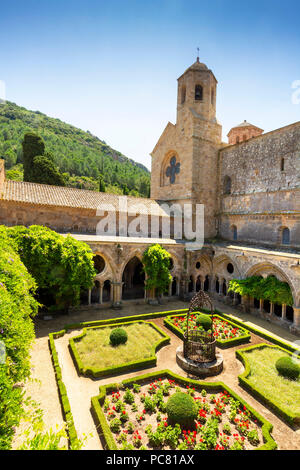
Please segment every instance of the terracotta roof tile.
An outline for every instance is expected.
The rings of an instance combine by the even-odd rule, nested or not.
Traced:
[[[112,204],[117,210],[119,207],[120,195],[105,193],[66,187],[62,187],[26,182],[7,180],[4,183],[1,200],[32,204],[65,207],[96,210],[102,204]],[[160,215],[165,215],[164,211],[154,199],[127,196],[127,203],[129,207],[135,204],[144,204],[145,212],[149,213],[152,204],[158,211]]]

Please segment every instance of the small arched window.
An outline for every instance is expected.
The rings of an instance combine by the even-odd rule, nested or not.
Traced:
[[[183,104],[185,102],[186,98],[186,87],[184,84],[181,89],[181,104]]]
[[[195,100],[199,100],[202,101],[203,99],[203,87],[200,85],[196,85],[195,88]]]
[[[290,243],[290,230],[286,227],[282,229],[282,244],[289,245]]]
[[[239,143],[240,142],[240,138],[238,135],[236,138],[236,143]]]
[[[237,240],[237,228],[234,224],[232,227],[232,236],[233,240]]]
[[[224,194],[231,194],[231,178],[229,176],[225,176],[223,185],[224,189]]]
[[[281,171],[284,171],[285,167],[285,161],[283,157],[281,160]]]

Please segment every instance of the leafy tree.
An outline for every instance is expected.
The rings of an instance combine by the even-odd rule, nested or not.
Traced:
[[[145,250],[142,260],[144,267],[145,272],[147,276],[146,283],[146,289],[150,290],[155,289],[159,295],[166,291],[172,279],[169,271],[170,267],[170,260],[171,256],[161,245],[157,244],[153,244]]]
[[[63,176],[59,172],[55,165],[50,159],[45,156],[36,156],[33,160],[33,164],[30,181],[33,182],[44,184],[60,186],[65,186],[65,182]]]
[[[38,304],[33,296],[36,290],[36,284],[17,254],[15,244],[8,238],[6,227],[0,226],[0,336],[1,346],[5,345],[6,356],[1,357],[0,366],[0,449],[10,449],[14,431],[14,427],[18,425],[24,412],[23,405],[23,392],[21,388],[14,385],[24,380],[30,375],[29,348],[34,337],[34,329],[31,317],[37,312]]]
[[[65,237],[45,227],[37,226],[31,226],[30,228],[20,227],[13,227],[8,229],[8,234],[13,240],[23,262],[35,280],[38,286],[39,292],[46,292],[48,297],[54,299],[55,305],[51,308],[61,310],[68,311],[69,306],[78,304],[81,289],[89,289],[93,284],[93,280],[96,273],[94,267],[92,252],[88,245],[75,239],[70,236]]]
[[[228,290],[235,292],[243,296],[248,296],[260,299],[268,300],[273,303],[278,304],[285,304],[291,306],[293,305],[293,299],[290,287],[288,284],[279,280],[274,276],[269,276],[266,278],[259,276],[252,276],[246,279],[234,279],[230,281]]]

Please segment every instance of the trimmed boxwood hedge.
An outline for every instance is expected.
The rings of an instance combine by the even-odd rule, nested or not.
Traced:
[[[117,446],[102,409],[106,395],[121,388],[131,388],[136,383],[141,385],[159,378],[165,378],[173,380],[182,385],[192,385],[197,391],[205,390],[209,393],[217,393],[225,390],[236,400],[240,402],[241,406],[245,406],[252,416],[262,427],[262,433],[264,444],[256,450],[273,450],[278,447],[271,435],[273,425],[263,417],[244,400],[222,382],[210,382],[188,379],[175,374],[169,370],[162,370],[123,380],[120,384],[113,383],[106,385],[100,386],[99,391],[99,395],[91,398],[91,404],[92,412],[98,431],[100,437],[104,442],[105,450],[116,450]]]
[[[83,363],[74,344],[86,335],[88,328],[84,328],[82,333],[79,335],[70,339],[69,342],[70,351],[78,373],[87,376],[91,376],[95,378],[100,377],[118,375],[133,370],[155,367],[157,362],[156,352],[162,347],[170,343],[170,337],[165,334],[158,326],[151,322],[139,321],[130,321],[132,322],[118,323],[118,326],[127,325],[137,323],[145,323],[149,325],[162,335],[161,339],[153,345],[151,352],[151,356],[148,358],[130,362],[119,365],[101,369],[91,368],[86,368]],[[93,329],[106,328],[106,325],[97,326],[89,327],[88,329]],[[115,326],[115,323],[109,326]]]
[[[286,411],[281,408],[273,401],[269,399],[259,390],[251,383],[249,382],[248,378],[251,373],[251,368],[249,362],[245,353],[252,350],[257,349],[263,349],[264,347],[273,348],[281,350],[285,353],[290,355],[290,352],[278,346],[274,345],[275,346],[264,343],[260,343],[262,344],[252,346],[242,349],[236,350],[236,356],[243,364],[245,368],[244,372],[238,376],[239,384],[245,389],[252,395],[260,400],[269,408],[291,425],[300,424],[300,415],[295,413],[290,413]]]
[[[78,438],[74,423],[73,417],[65,385],[62,379],[62,375],[54,340],[56,338],[63,336],[62,332],[55,333],[49,333],[49,346],[52,360],[54,368],[60,401],[62,408],[64,418],[67,424],[67,432],[69,439],[69,447],[72,449],[76,449],[78,446]]]
[[[284,377],[288,378],[292,380],[296,380],[299,377],[300,373],[300,369],[299,365],[294,362],[290,356],[283,356],[276,361],[275,366],[279,374]]]
[[[230,320],[226,319],[231,326],[237,327],[245,332],[245,334],[236,338],[225,340],[217,339],[216,342],[217,346],[224,349],[227,348],[250,342],[251,338],[250,333],[244,328],[236,324]],[[169,329],[182,340],[184,338],[184,334],[182,330],[174,325],[171,321],[171,319],[179,315],[171,315],[164,319],[164,325]],[[213,316],[220,319],[220,320],[224,320],[221,315],[213,313]],[[201,312],[207,313],[209,312],[202,309],[201,308]]]

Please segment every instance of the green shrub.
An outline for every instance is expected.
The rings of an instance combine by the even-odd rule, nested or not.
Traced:
[[[299,377],[300,373],[300,366],[295,362],[293,360],[290,356],[283,356],[277,360],[275,365],[278,372],[281,375],[292,380],[296,380]]]
[[[166,411],[168,416],[168,420],[171,425],[178,424],[184,428],[189,429],[193,428],[195,424],[195,420],[197,417],[197,407],[192,397],[186,393],[180,392],[175,392],[169,399],[166,405]]]
[[[110,335],[110,342],[113,346],[117,346],[121,344],[125,344],[127,341],[128,337],[127,333],[124,329],[120,328],[116,328],[114,329],[113,329]]]
[[[210,316],[209,316],[205,314],[199,314],[196,319],[196,324],[198,327],[201,326],[203,327],[205,331],[211,330],[213,322]]]

